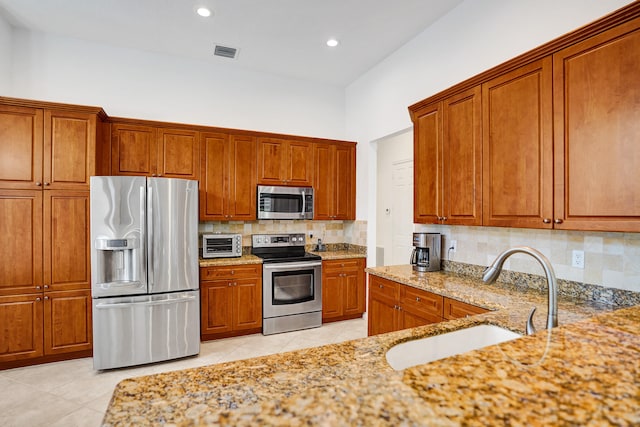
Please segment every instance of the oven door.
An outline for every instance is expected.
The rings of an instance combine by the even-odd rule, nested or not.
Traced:
[[[263,265],[263,317],[267,318],[317,311],[322,311],[321,280],[321,261],[305,261],[301,262],[267,263]]]

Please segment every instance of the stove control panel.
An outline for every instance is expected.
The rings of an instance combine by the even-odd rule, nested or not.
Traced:
[[[278,247],[284,247],[305,246],[305,233],[292,233],[290,234],[256,234],[252,235],[252,248]]]

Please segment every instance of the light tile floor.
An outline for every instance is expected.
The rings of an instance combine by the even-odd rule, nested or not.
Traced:
[[[23,426],[33,427],[40,426],[66,427],[83,426],[99,426],[116,384],[126,378],[202,366],[284,352],[365,337],[367,332],[366,319],[356,319],[347,321],[330,323],[318,328],[267,336],[260,334],[203,342],[199,356],[139,367],[97,372],[93,370],[91,358],[79,359],[0,371],[0,425],[4,427]]]

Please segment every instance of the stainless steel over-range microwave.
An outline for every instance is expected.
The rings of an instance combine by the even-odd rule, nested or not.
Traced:
[[[296,187],[274,186],[258,186],[257,195],[257,200],[258,210],[257,215],[258,219],[313,219],[314,211],[314,192],[312,187]]]
[[[238,257],[242,256],[242,234],[206,234],[202,236],[202,258]]]

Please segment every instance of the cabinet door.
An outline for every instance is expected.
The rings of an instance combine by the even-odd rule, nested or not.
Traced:
[[[151,176],[156,174],[157,166],[156,129],[152,127],[126,124],[112,124],[112,174],[117,175]]]
[[[223,220],[228,219],[229,211],[228,204],[229,200],[230,150],[228,135],[220,133],[202,133],[202,146],[203,150],[201,171],[200,190],[200,220]]]
[[[43,356],[43,309],[42,294],[32,294],[30,295],[0,296],[0,323],[3,331],[0,335],[0,362],[5,362]]]
[[[176,178],[196,180],[199,178],[199,132],[182,129],[158,129],[157,154],[157,171],[155,175],[168,178]]]
[[[483,125],[483,225],[495,226],[547,228],[552,227],[553,190],[552,186],[553,169],[551,58],[547,57],[494,79],[482,85]]]
[[[364,259],[353,260],[345,261],[343,281],[343,315],[361,315],[365,310],[365,296],[366,288],[365,283],[364,266],[365,262]]]
[[[429,320],[429,324],[442,321],[443,305],[443,297],[439,295],[423,290],[403,285],[400,292],[400,305],[405,313],[407,312],[424,319]]]
[[[338,271],[327,271],[325,268],[326,263],[323,263],[322,284],[322,315],[323,321],[337,317],[343,316],[343,290],[341,273]]]
[[[336,190],[336,185],[337,175],[335,157],[335,146],[331,144],[316,143],[314,147],[315,168],[314,187],[314,219],[319,220],[330,220],[334,218],[335,214]]]
[[[70,189],[89,190],[89,177],[96,174],[96,126],[97,118],[95,114],[90,114],[45,110],[44,143],[44,189]]]
[[[442,196],[441,191],[442,183],[442,103],[437,103],[426,107],[417,112],[414,124],[414,223],[424,223],[437,224],[442,214]]]
[[[443,108],[443,223],[453,225],[482,225],[482,140],[481,103],[481,87],[477,87],[452,97],[444,101]]]
[[[43,111],[39,109],[0,105],[0,188],[29,189],[34,189],[43,184]]]
[[[41,292],[43,281],[42,234],[43,192],[36,190],[6,190],[0,189],[0,234],[4,240],[0,248],[0,295]]]
[[[90,242],[89,191],[52,191],[45,191],[44,208],[44,281],[45,289],[57,290],[90,289]]]
[[[400,310],[401,322],[401,327],[398,329],[405,329],[427,325],[441,322],[442,318],[438,316],[427,314],[423,312],[415,312],[409,309],[405,309],[404,307]]]
[[[284,174],[285,166],[285,158],[287,155],[287,144],[284,140],[280,140],[271,138],[258,138],[258,144],[257,167],[258,171],[257,174],[258,184],[265,185],[283,185],[285,180]]]
[[[229,213],[232,219],[245,220],[255,220],[257,216],[257,211],[256,206],[257,200],[256,145],[256,141],[254,137],[236,136],[231,136],[231,155],[230,164],[231,166],[229,184]]]
[[[233,289],[232,280],[217,280],[215,281],[201,283],[201,335],[208,335],[232,331]]]
[[[388,299],[378,295],[370,294],[368,313],[368,336],[370,336],[400,330],[399,317],[399,310],[397,309],[397,305]]]
[[[310,142],[294,141],[288,141],[287,146],[287,152],[285,158],[285,167],[284,176],[287,185],[298,186],[313,186],[313,172],[314,168],[313,151],[313,146]]]
[[[261,328],[262,324],[262,281],[260,277],[255,278],[237,279],[233,280],[233,288],[234,298],[233,305],[233,330],[239,330]]]
[[[344,145],[340,145],[336,146],[335,163],[335,167],[334,171],[336,183],[335,182],[334,211],[334,219],[351,220],[355,220],[355,195],[356,173],[356,166],[355,145],[349,144],[348,146]]]
[[[446,319],[455,319],[484,313],[489,311],[485,309],[466,303],[448,298],[444,298],[444,306],[443,317]]]
[[[640,19],[636,19],[560,51],[554,56],[555,202],[555,228],[590,230],[640,232],[640,226],[640,98]]]
[[[90,290],[76,290],[74,291],[52,292],[45,292],[44,297],[44,351],[46,355],[92,350],[92,318],[91,295]]]

